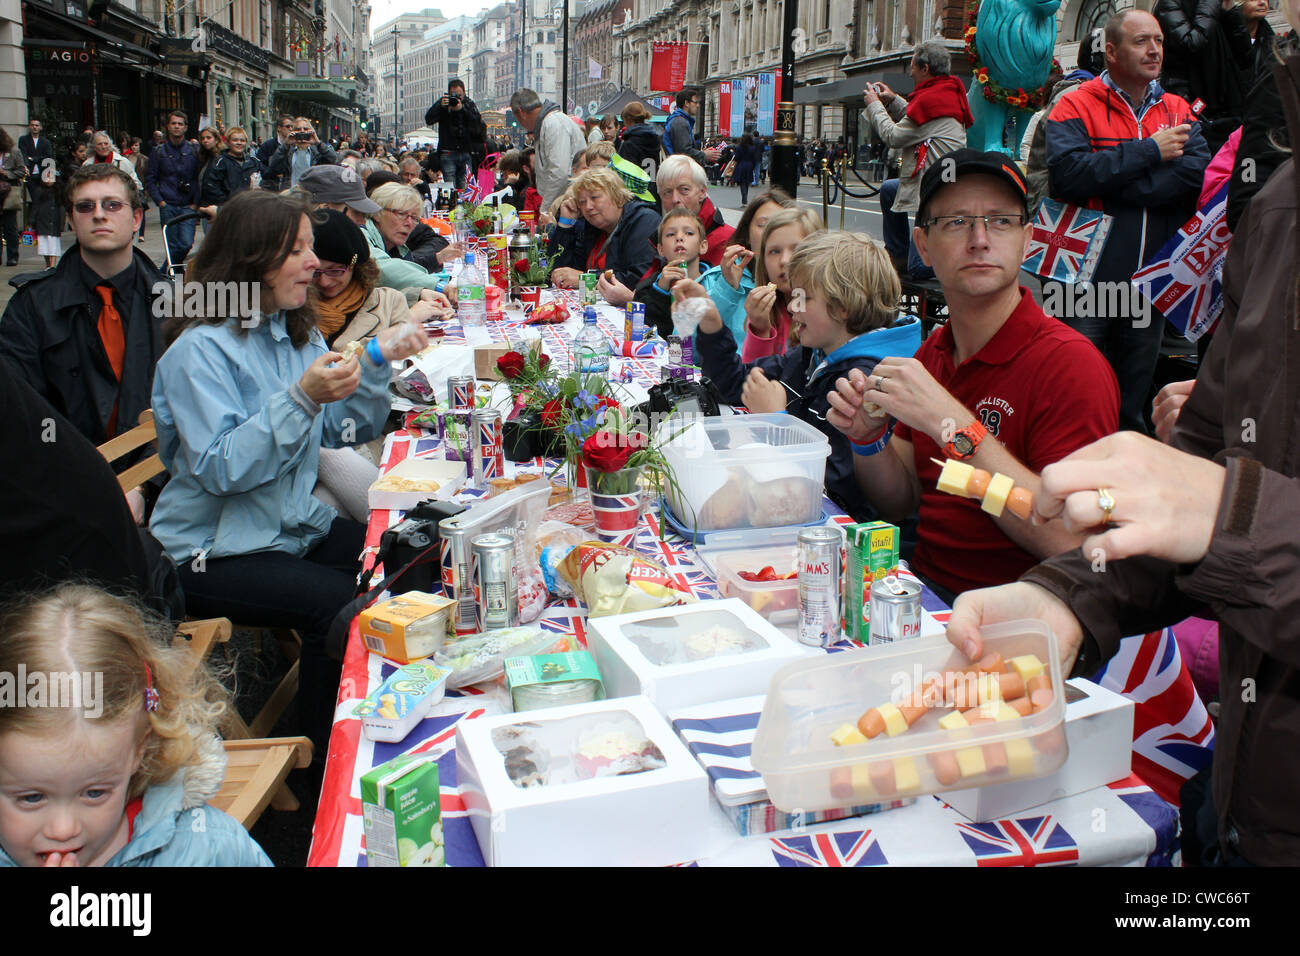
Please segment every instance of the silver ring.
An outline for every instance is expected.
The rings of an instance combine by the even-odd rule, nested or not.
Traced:
[[[876,390],[883,392],[883,382],[884,380],[882,376],[877,375],[875,378],[875,386]]]

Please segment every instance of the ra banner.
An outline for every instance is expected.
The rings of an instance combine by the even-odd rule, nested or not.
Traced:
[[[650,82],[651,89],[661,91],[677,91],[684,88],[685,82],[688,45],[684,43],[655,42],[653,46]]]
[[[720,85],[718,121],[718,132],[721,137],[731,137],[731,104],[732,98],[730,81],[722,81]]]
[[[1226,223],[1226,208],[1228,185],[1224,184],[1183,226],[1132,279],[1143,295],[1189,340],[1195,341],[1216,325],[1223,309],[1221,276],[1231,234]]]
[[[731,117],[730,125],[732,137],[740,137],[745,131],[744,95],[745,83],[743,79],[732,80]]]
[[[775,100],[775,73],[762,73],[758,78],[759,82],[757,116],[757,132],[763,136],[772,136],[774,132]]]

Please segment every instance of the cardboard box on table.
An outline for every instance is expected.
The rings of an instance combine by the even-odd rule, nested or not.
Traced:
[[[627,697],[463,721],[456,728],[457,773],[463,799],[485,861],[489,866],[661,866],[696,859],[708,836],[711,810],[707,775],[646,697]],[[642,772],[524,788],[517,786],[506,773],[504,756],[493,743],[492,732],[497,728],[593,715],[625,713],[636,719],[663,756],[667,766]]]
[[[806,658],[811,653],[772,625],[740,598],[732,598],[587,620],[587,644],[599,667],[608,698],[640,694],[650,699],[662,714],[695,705],[765,693],[772,674],[789,661]],[[738,630],[755,646],[748,650],[674,663],[656,664],[655,651],[678,644],[715,623]]]
[[[1077,678],[1066,682],[1065,732],[1069,757],[1056,772],[1042,778],[943,793],[939,796],[956,810],[976,822],[996,820],[1035,806],[1087,791],[1127,777],[1131,772],[1134,713],[1133,701],[1085,679]]]

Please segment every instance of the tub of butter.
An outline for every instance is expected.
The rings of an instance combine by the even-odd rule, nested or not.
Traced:
[[[416,661],[399,667],[376,689],[355,708],[353,715],[361,719],[363,732],[368,739],[378,742],[401,742],[444,696],[446,679],[451,670],[423,661]]]

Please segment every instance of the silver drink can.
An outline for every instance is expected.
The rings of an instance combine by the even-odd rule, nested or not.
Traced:
[[[475,409],[470,416],[471,440],[473,474],[478,488],[488,488],[490,479],[504,477],[505,465],[502,416],[500,410],[491,408]]]
[[[449,376],[447,380],[449,409],[459,411],[473,411],[476,382],[474,376]]]
[[[468,634],[477,632],[477,618],[470,564],[471,554],[466,532],[459,524],[459,516],[442,519],[439,523],[441,573],[444,595],[458,602],[454,618],[454,629],[457,634]]]
[[[514,563],[514,537],[506,532],[494,532],[474,537],[471,542],[474,592],[478,629],[484,631],[518,626],[519,622],[517,587]]]
[[[841,640],[842,601],[841,596],[841,533],[837,528],[819,526],[801,529],[798,536],[798,588],[799,600],[798,639],[800,643],[827,648]]]
[[[921,599],[922,589],[918,582],[891,575],[875,582],[870,591],[870,645],[886,644],[920,637],[922,617]]]

